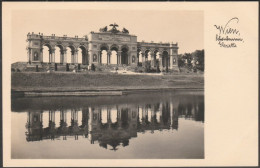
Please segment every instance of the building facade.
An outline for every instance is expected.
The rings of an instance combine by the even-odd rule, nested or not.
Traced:
[[[27,35],[28,47],[27,45],[28,61],[29,64],[40,64],[44,63],[43,58],[43,47],[47,46],[49,50],[49,63],[54,64],[54,63],[67,64],[68,47],[70,50],[71,64],[76,64],[89,65],[93,64],[98,65],[106,64],[110,65],[111,64],[131,66],[143,65],[148,61],[152,67],[156,67],[174,69],[178,67],[177,55],[178,53],[178,44],[169,43],[139,42],[137,40],[137,36],[129,34],[128,30],[124,28],[120,32],[117,28],[118,24],[110,24],[111,28],[109,31],[106,25],[106,27],[100,29],[99,32],[91,32],[83,38],[79,38],[78,36],[72,37],[67,37],[65,34],[63,37],[59,37],[54,34],[50,36],[46,36],[40,33],[39,34],[29,33]],[[55,62],[55,53],[60,52],[60,58],[59,62]],[[81,62],[78,61],[79,53],[80,52],[82,57]],[[106,57],[106,62],[102,62],[102,57]],[[60,50],[58,51],[54,51],[57,46]],[[111,59],[116,60],[116,62],[112,62]]]

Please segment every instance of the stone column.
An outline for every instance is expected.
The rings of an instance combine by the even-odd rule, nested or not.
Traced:
[[[107,64],[109,65],[111,60],[110,59],[111,55],[111,51],[108,51],[107,54]]]
[[[39,59],[42,64],[43,62],[43,48],[41,48],[40,51],[40,59]]]
[[[75,60],[74,55],[75,51],[71,50],[71,64],[74,64]]]
[[[65,48],[63,51],[63,64],[65,65],[67,62],[67,50]]]
[[[173,126],[172,128],[173,124],[173,104],[174,103],[170,102],[170,115],[171,127],[173,130]]]
[[[100,50],[98,50],[98,54],[97,59],[98,64],[101,64],[102,60],[101,59],[102,54]]]
[[[118,65],[121,65],[121,55],[122,51],[118,51],[117,53],[118,57]]]
[[[50,64],[52,59],[51,56],[51,49],[47,50],[49,51],[49,62]]]
[[[128,60],[127,65],[130,65],[132,63],[131,56],[131,52],[129,50],[127,53],[127,58]]]
[[[51,63],[54,64],[55,64],[55,49],[52,49],[51,52]]]
[[[31,49],[29,47],[27,50],[28,62],[30,65],[32,61],[31,58]]]
[[[137,61],[136,59],[137,66],[139,63],[139,54],[137,50],[137,56],[136,54],[137,58],[136,56]]]
[[[90,67],[93,62],[93,54],[92,50],[90,50],[88,51],[89,61],[89,65]]]
[[[64,53],[63,50],[60,50],[60,64],[63,64],[64,57]]]
[[[141,54],[142,56],[142,65],[144,68],[145,64],[145,53],[142,52]]]
[[[163,62],[162,55],[163,54],[159,53],[159,67],[161,71],[163,68]]]
[[[151,60],[151,67],[154,67],[155,63],[154,62],[154,53],[152,52],[150,52]]]
[[[74,53],[74,64],[78,64],[78,50],[76,49]]]

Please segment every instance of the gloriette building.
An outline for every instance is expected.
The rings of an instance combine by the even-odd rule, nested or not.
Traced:
[[[43,55],[43,47],[46,46],[49,48],[48,53],[49,56],[48,63],[52,64],[56,63],[67,64],[69,59],[70,59],[70,64],[92,65],[90,64],[101,65],[107,64],[110,65],[123,65],[130,66],[145,65],[145,62],[149,62],[153,68],[159,66],[161,70],[167,67],[170,69],[178,69],[178,63],[177,59],[178,49],[178,44],[170,43],[139,42],[137,40],[137,36],[130,34],[128,30],[124,28],[121,31],[117,29],[118,25],[116,24],[110,24],[111,28],[109,31],[106,25],[106,27],[100,29],[99,32],[91,32],[83,38],[79,38],[78,36],[72,37],[67,37],[66,35],[59,37],[54,34],[50,36],[46,36],[40,33],[39,34],[29,33],[27,35],[27,40],[28,44],[27,48],[28,54],[28,64],[35,65],[40,65],[44,63]],[[55,62],[55,53],[60,52],[60,57],[59,62]],[[71,53],[69,54],[71,58],[67,58],[69,50]],[[55,47],[60,49],[59,51],[55,51]],[[79,61],[79,51],[80,52],[81,61]],[[103,61],[102,57],[106,57],[105,62]],[[114,59],[114,62],[110,61]]]

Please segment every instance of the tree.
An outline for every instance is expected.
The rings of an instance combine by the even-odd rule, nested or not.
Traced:
[[[183,59],[183,55],[181,54],[182,55],[178,55],[178,67],[184,67],[185,63]]]
[[[193,58],[196,60],[196,69],[203,71],[204,71],[204,50],[196,50],[196,51],[192,53]]]

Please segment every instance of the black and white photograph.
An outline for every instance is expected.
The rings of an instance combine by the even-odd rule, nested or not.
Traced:
[[[11,155],[13,159],[81,159],[85,158],[94,159],[143,159],[204,159],[204,59],[203,36],[203,11],[181,11],[159,12],[154,16],[154,12],[132,11],[54,11],[45,10],[39,11],[15,12],[12,19],[15,28],[13,37],[21,37],[13,39],[17,50],[13,53],[20,56],[12,58],[11,76],[12,104],[12,146]],[[196,45],[186,40],[186,36],[197,39]],[[17,30],[18,26],[26,22],[30,23]],[[176,24],[160,19],[166,17]],[[186,24],[189,20],[193,20],[188,27]],[[75,20],[72,24],[67,20]],[[192,33],[189,28],[193,27]]]
[[[257,30],[257,3],[234,3],[150,2],[18,2],[11,3],[5,2],[3,6],[3,97],[3,153],[6,166],[40,167],[59,166],[65,167],[128,166],[216,166],[255,165],[257,153],[257,91]]]

